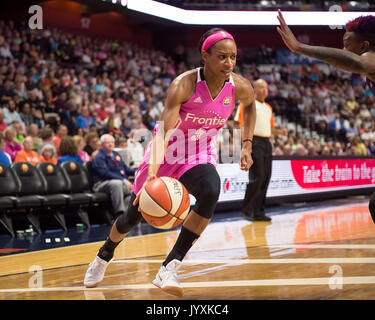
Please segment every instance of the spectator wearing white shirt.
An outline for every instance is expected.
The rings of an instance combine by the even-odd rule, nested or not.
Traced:
[[[3,108],[4,114],[4,122],[6,122],[8,126],[14,122],[12,121],[17,121],[21,123],[23,123],[20,115],[16,110],[16,105],[14,101],[15,100],[10,99],[7,104],[7,107]]]

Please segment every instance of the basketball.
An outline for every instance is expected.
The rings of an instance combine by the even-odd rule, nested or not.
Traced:
[[[182,223],[188,214],[190,209],[190,198],[188,192],[181,182],[173,178],[167,177],[159,177],[148,182],[141,193],[139,201],[139,209],[144,219],[151,225],[160,229],[169,229],[177,227],[181,223]]]

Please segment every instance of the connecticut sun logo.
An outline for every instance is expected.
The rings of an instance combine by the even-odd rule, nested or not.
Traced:
[[[225,106],[229,106],[231,103],[231,97],[225,97],[223,100],[223,105]]]

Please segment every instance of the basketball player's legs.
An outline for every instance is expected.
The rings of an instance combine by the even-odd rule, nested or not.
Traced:
[[[112,259],[115,249],[122,240],[128,235],[132,228],[140,222],[142,218],[141,214],[138,211],[138,204],[134,207],[133,202],[136,197],[135,193],[132,193],[127,211],[123,214],[118,217],[111,228],[110,233],[106,241],[102,247],[99,251],[98,256],[104,260],[109,261]]]
[[[87,287],[94,287],[103,280],[105,271],[110,261],[112,260],[115,250],[122,240],[128,235],[132,228],[140,222],[142,217],[138,210],[138,204],[135,206],[133,205],[136,195],[132,193],[127,211],[119,216],[114,223],[110,231],[110,233],[102,247],[100,249],[94,261],[90,265],[85,275],[84,284]]]
[[[181,228],[179,235],[173,248],[163,263],[152,283],[168,293],[179,296],[183,296],[183,290],[177,278],[177,272],[184,257],[197,240],[208,224],[214,212],[220,192],[220,178],[214,166],[210,164],[201,164],[189,170],[181,176],[179,180],[196,199],[196,204],[189,214],[186,218]]]
[[[163,264],[167,265],[171,260],[176,259],[182,261],[187,252],[205,229],[209,222],[214,212],[220,192],[220,178],[214,166],[210,164],[200,164],[189,170],[181,176],[179,180],[196,199],[196,204],[186,218],[182,226],[180,234],[173,249]]]

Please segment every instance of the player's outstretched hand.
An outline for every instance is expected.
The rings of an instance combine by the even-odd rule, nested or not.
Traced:
[[[277,17],[280,23],[280,27],[277,27],[277,31],[278,31],[287,47],[293,52],[300,53],[299,51],[300,51],[301,44],[295,37],[293,33],[288,26],[285,21],[280,9],[278,9],[278,15]]]

